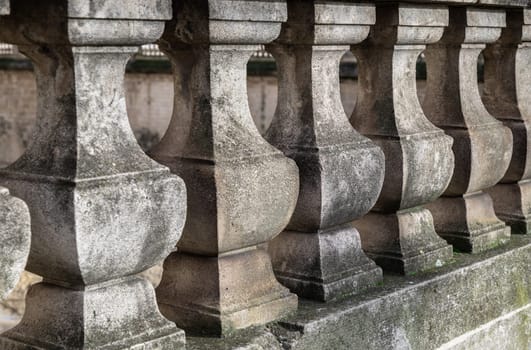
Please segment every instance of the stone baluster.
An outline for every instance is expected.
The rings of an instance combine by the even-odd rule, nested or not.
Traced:
[[[284,1],[214,0],[175,0],[174,5],[174,19],[167,23],[165,33],[160,42],[160,47],[169,57],[173,65],[175,88],[175,100],[173,116],[167,133],[151,153],[154,158],[168,166],[185,180],[188,188],[188,215],[179,249],[166,260],[162,282],[157,290],[158,303],[163,314],[191,333],[224,335],[233,330],[274,320],[296,309],[297,297],[275,279],[270,259],[264,245],[281,232],[287,224],[296,204],[298,193],[298,171],[295,163],[269,144],[262,138],[253,122],[248,105],[246,70],[248,60],[261,44],[270,42],[278,36],[287,11]]]
[[[531,9],[514,9],[507,12],[507,28],[503,30],[500,39],[493,44],[488,45],[484,53],[485,62],[484,71],[485,83],[483,100],[488,111],[512,130],[513,140],[513,153],[511,162],[504,177],[500,183],[485,191],[492,197],[496,214],[501,219],[511,226],[513,234],[531,234]]]
[[[0,349],[125,349],[136,348],[177,349],[184,345],[184,333],[158,312],[153,286],[148,281],[135,275],[162,261],[171,252],[179,238],[185,218],[185,189],[182,181],[144,154],[136,142],[127,117],[123,84],[126,63],[139,45],[157,40],[162,34],[165,20],[171,17],[171,4],[164,0],[150,3],[88,0],[51,1],[21,0],[12,3],[12,14],[0,22],[0,39],[16,44],[34,63],[38,93],[38,119],[30,145],[22,157],[0,174],[1,182],[29,205],[32,222],[32,245],[27,270],[43,276],[44,282],[31,287],[27,297],[27,307],[21,324],[0,337]]]
[[[363,253],[358,231],[352,226],[352,221],[367,213],[376,202],[382,186],[384,171],[384,156],[382,151],[368,139],[357,133],[351,126],[341,103],[339,85],[339,64],[342,57],[349,49],[349,44],[364,40],[375,20],[375,5],[326,2],[319,3],[290,0],[288,4],[288,22],[284,24],[279,39],[267,48],[275,56],[279,69],[279,100],[275,116],[265,138],[289,157],[295,160],[300,170],[300,191],[296,209],[286,230],[271,242],[269,249],[277,278],[299,296],[325,301],[356,292],[378,283],[382,279],[381,269]]]
[[[512,136],[510,130],[489,114],[481,100],[477,78],[477,69],[478,57],[486,44],[497,40],[505,23],[505,11],[468,7],[450,7],[450,24],[439,43],[427,47],[426,56],[428,78],[424,106],[427,115],[433,123],[442,128],[454,139],[453,150],[456,158],[453,178],[444,196],[427,207],[432,211],[437,232],[450,243],[460,250],[467,252],[479,252],[509,240],[510,228],[496,217],[491,198],[483,190],[495,185],[504,175],[510,163],[512,151]]]
[[[19,278],[25,267],[30,249],[30,235],[31,237],[29,211],[24,202],[11,196],[8,189],[0,186],[0,291],[0,300],[5,299],[10,292],[15,286]],[[10,12],[10,5],[9,1],[0,1],[0,15],[8,15]]]
[[[8,189],[0,186],[0,286],[0,300],[4,300],[15,286],[25,268],[30,248],[31,233],[30,226],[30,218],[28,209],[24,202],[17,198],[11,196]]]
[[[370,138],[383,149],[386,159],[386,173],[382,192],[373,211],[354,223],[360,232],[364,249],[382,268],[408,274],[443,265],[452,257],[452,248],[435,233],[431,213],[422,206],[438,198],[444,191],[451,177],[454,158],[451,150],[452,140],[426,119],[418,100],[416,85],[416,64],[418,57],[425,48],[425,44],[439,40],[448,21],[448,11],[446,7],[431,5],[411,5],[400,3],[376,5],[376,24],[371,30],[368,40],[352,47],[359,63],[359,85],[358,100],[351,121],[356,129]]]

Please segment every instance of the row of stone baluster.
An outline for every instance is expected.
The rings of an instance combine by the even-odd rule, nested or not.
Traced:
[[[530,138],[531,98],[531,12],[524,1],[473,1],[373,2],[230,0],[130,0],[21,0],[3,4],[0,22],[0,40],[16,45],[34,64],[38,89],[38,122],[26,154],[0,174],[1,184],[28,205],[31,218],[31,248],[26,269],[45,278],[30,290],[23,322],[0,337],[1,349],[104,349],[141,348],[174,349],[184,345],[184,329],[191,334],[225,335],[231,331],[279,319],[297,309],[297,296],[326,302],[357,293],[382,282],[382,269],[407,274],[439,267],[452,261],[452,246],[464,252],[477,253],[508,241],[511,235],[531,232]],[[175,82],[175,103],[172,121],[163,140],[146,155],[139,147],[129,126],[123,89],[124,67],[139,45],[156,41],[171,60]],[[279,96],[275,118],[264,138],[257,131],[249,111],[246,85],[246,63],[261,43],[274,55],[278,66]],[[23,266],[30,242],[28,220],[24,204],[3,192],[2,278],[11,287]],[[359,62],[359,97],[352,117],[345,114],[339,95],[339,62],[348,49],[353,51]],[[416,62],[423,51],[427,64],[427,92],[422,106],[417,96]],[[151,285],[136,275],[165,259],[164,274],[155,294]],[[483,50],[486,63],[483,97],[477,82],[477,60]]]

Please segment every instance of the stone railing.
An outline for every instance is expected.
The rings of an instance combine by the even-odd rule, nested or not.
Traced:
[[[507,243],[512,235],[531,233],[530,137],[531,109],[531,12],[526,1],[483,0],[381,1],[186,0],[120,1],[116,0],[4,1],[0,1],[0,41],[14,45],[34,63],[38,93],[38,119],[32,141],[23,156],[1,172],[0,206],[4,219],[0,237],[0,297],[12,288],[27,259],[26,269],[44,278],[28,292],[26,313],[19,325],[0,336],[1,349],[183,349],[186,336],[227,336],[236,330],[272,322],[296,312],[299,299],[336,303],[381,285],[384,271],[409,275],[442,267],[453,260],[452,246],[462,252],[478,253]],[[123,89],[124,67],[140,46],[154,42],[171,59],[174,79],[174,115],[165,136],[147,155],[139,148],[129,125]],[[246,83],[246,63],[263,44],[278,64],[279,97],[275,120],[262,138],[249,113]],[[360,91],[353,115],[346,115],[339,99],[339,61],[350,49],[358,58]],[[419,101],[415,79],[417,58],[425,52],[428,74],[426,99]],[[165,260],[162,280],[156,290],[137,274]],[[483,50],[485,59],[485,92],[481,95],[477,77],[477,60]],[[332,343],[324,348],[350,348]]]

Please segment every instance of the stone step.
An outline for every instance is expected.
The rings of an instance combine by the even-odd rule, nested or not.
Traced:
[[[455,253],[453,263],[436,271],[402,277],[390,275],[385,276],[383,285],[362,295],[327,304],[301,300],[298,312],[293,316],[263,328],[257,328],[238,333],[224,339],[200,338],[189,337],[187,348],[192,350],[211,349],[263,349],[346,350],[361,349],[365,350],[406,349],[426,350],[439,348],[448,349],[491,349],[491,345],[498,349],[528,349],[531,344],[531,324],[529,315],[531,306],[531,236],[512,236],[508,245],[476,255]],[[501,348],[495,344],[504,344]]]

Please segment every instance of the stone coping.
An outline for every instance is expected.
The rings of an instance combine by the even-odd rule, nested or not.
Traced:
[[[188,350],[216,349],[224,350],[233,349],[303,349],[307,350],[318,349],[393,349],[397,348],[426,349],[435,349],[462,335],[509,313],[530,305],[531,287],[531,236],[511,236],[511,242],[505,246],[476,255],[455,253],[453,263],[438,270],[406,277],[390,275],[385,276],[383,286],[359,296],[347,298],[342,301],[327,304],[301,300],[298,312],[291,317],[270,325],[243,331],[224,339],[213,339],[188,337]]]
[[[380,3],[387,3],[391,2],[398,3],[396,2],[410,3],[433,4],[461,5],[473,5],[486,6],[509,7],[531,7],[531,2],[528,0],[405,0],[401,1],[393,0],[376,0],[373,2]]]

